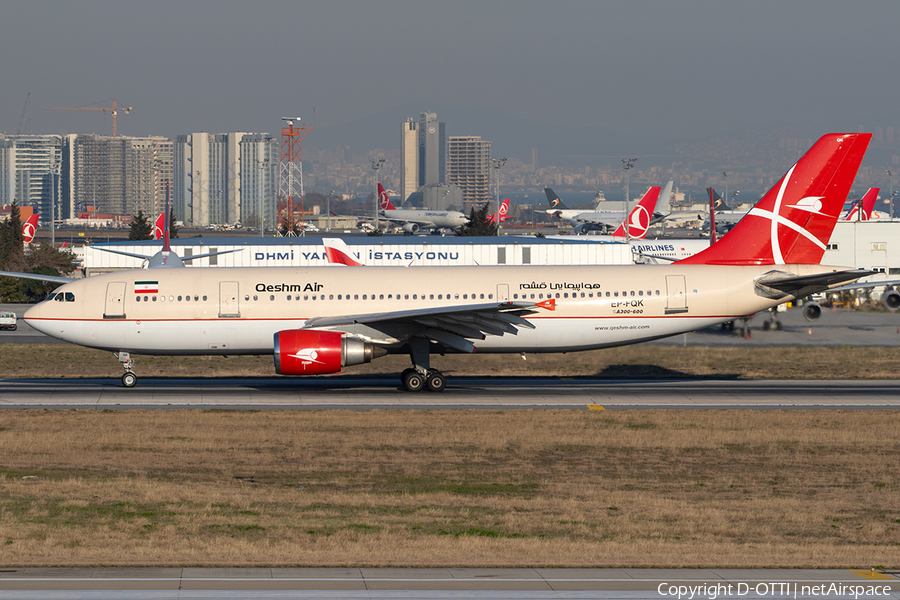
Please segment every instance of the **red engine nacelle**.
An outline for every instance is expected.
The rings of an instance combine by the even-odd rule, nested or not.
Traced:
[[[347,337],[343,332],[308,330],[285,330],[274,334],[274,353],[275,369],[278,374],[291,375],[310,375],[334,373],[341,371],[344,366],[367,363],[377,356],[383,355],[386,351],[360,339]]]

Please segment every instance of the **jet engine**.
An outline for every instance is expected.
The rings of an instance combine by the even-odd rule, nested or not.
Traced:
[[[885,291],[881,298],[882,304],[891,311],[893,312],[900,308],[900,292],[894,289],[890,289]]]
[[[803,305],[802,310],[803,315],[805,319],[809,321],[813,321],[818,320],[821,316],[822,311],[821,307],[818,303],[813,301],[809,301]]]
[[[274,334],[274,359],[276,373],[286,375],[310,375],[334,373],[341,371],[343,367],[371,362],[372,359],[386,354],[385,350],[370,343],[356,338],[348,337],[343,332],[310,330],[284,330]]]
[[[402,226],[403,230],[408,233],[413,234],[417,233],[419,230],[419,226],[415,223],[407,223]]]

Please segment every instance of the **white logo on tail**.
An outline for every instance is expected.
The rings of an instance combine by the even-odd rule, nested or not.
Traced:
[[[34,225],[30,221],[23,224],[23,237],[25,242],[30,243],[34,238],[36,233]]]
[[[807,230],[790,220],[780,215],[780,211],[784,194],[796,165],[796,163],[784,177],[782,184],[778,191],[773,212],[768,211],[755,207],[747,213],[771,220],[770,242],[774,264],[786,264],[778,239],[778,225],[780,224],[789,228],[806,238],[824,250],[826,245]],[[818,211],[822,208],[821,200],[823,197],[805,197],[793,205],[787,205],[788,208],[795,208],[819,215],[828,216]]]
[[[302,361],[307,362],[319,364],[325,364],[321,361],[316,360],[318,355],[316,349],[312,348],[300,349],[296,354],[289,355]]]
[[[824,199],[824,196],[815,197],[815,195],[801,199],[795,205],[787,205],[788,208],[794,208],[821,215],[822,216],[828,216],[821,213],[822,205],[821,199]]]
[[[630,235],[637,237],[643,237],[649,228],[650,218],[649,212],[644,206],[638,205],[632,212],[630,216],[629,231]]]

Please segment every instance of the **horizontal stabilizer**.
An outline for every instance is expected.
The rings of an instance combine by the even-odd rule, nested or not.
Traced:
[[[776,298],[786,296],[803,297],[824,291],[841,284],[874,274],[874,270],[854,269],[800,276],[792,275],[777,271],[773,271],[756,280],[757,289],[765,296]]]

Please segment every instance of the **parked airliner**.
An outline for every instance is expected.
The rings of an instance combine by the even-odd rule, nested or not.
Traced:
[[[379,204],[380,208],[379,215],[385,220],[397,224],[408,233],[417,233],[420,229],[441,230],[452,231],[466,224],[469,220],[464,214],[458,211],[418,210],[406,210],[396,209],[389,199],[381,183],[378,186]]]
[[[568,267],[540,266],[381,268],[209,268],[138,270],[112,273],[68,283],[24,315],[26,323],[47,335],[80,345],[113,351],[126,368],[121,382],[128,388],[137,382],[130,354],[191,355],[273,354],[276,372],[285,375],[331,374],[389,353],[409,354],[413,365],[400,376],[408,391],[445,389],[446,377],[430,366],[430,353],[450,352],[475,353],[567,352],[626,345],[691,331],[764,310],[781,303],[850,282],[872,272],[819,264],[872,134],[826,134],[794,165],[731,232],[710,248],[672,265]]]

